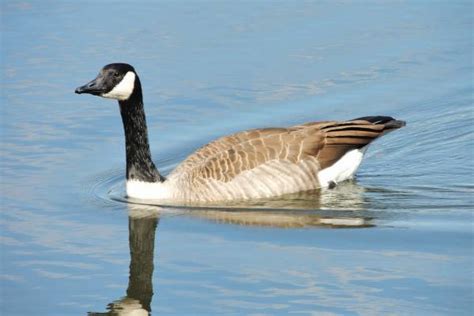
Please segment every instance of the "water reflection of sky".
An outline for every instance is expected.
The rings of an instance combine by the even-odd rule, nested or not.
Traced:
[[[0,177],[1,312],[10,315],[74,315],[107,310],[107,305],[147,310],[147,294],[130,290],[131,235],[154,249],[151,310],[156,314],[287,314],[291,312],[327,314],[467,314],[472,313],[472,227],[474,138],[472,104],[472,6],[471,2],[404,3],[275,3],[154,2],[6,2],[1,3],[1,18]],[[158,165],[168,171],[189,152],[217,136],[250,127],[294,124],[309,120],[344,119],[379,112],[408,120],[406,128],[385,137],[370,149],[356,181],[326,194],[285,200],[285,211],[274,212],[262,222],[262,210],[196,211],[161,209],[159,223],[155,212],[130,210],[127,205],[110,198],[109,192],[121,187],[124,159],[122,132],[117,107],[112,101],[74,96],[73,89],[93,77],[101,66],[112,61],[128,61],[136,66],[143,83],[153,152]],[[366,228],[332,229],[342,219],[350,224],[367,223]],[[155,220],[158,225],[153,239],[146,235]],[[283,201],[272,201],[267,204],[276,208]]]

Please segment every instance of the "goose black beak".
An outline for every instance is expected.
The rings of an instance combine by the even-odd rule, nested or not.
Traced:
[[[88,83],[75,89],[75,93],[77,94],[81,94],[85,93],[95,95],[99,95],[103,93],[104,92],[103,90],[98,83],[96,78]]]

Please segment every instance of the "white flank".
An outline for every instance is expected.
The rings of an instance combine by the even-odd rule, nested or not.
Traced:
[[[126,73],[126,74],[120,82],[120,83],[115,86],[110,92],[103,94],[102,93],[102,97],[120,100],[123,101],[128,99],[132,93],[134,89],[135,80],[136,74],[130,71]]]
[[[126,181],[126,192],[128,197],[146,200],[163,200],[171,202],[182,201],[190,198],[196,201],[215,201],[229,199],[242,199],[267,197],[317,188],[318,187],[309,173],[310,165],[306,166],[271,162],[250,170],[244,171],[231,181],[227,183],[212,181],[206,184],[210,187],[202,191],[197,187],[195,192],[190,192],[188,186],[183,186],[179,178],[171,176],[164,182],[151,183],[134,180]],[[330,186],[331,182],[338,183],[353,177],[362,160],[366,148],[350,150],[333,165],[318,172],[317,177],[320,187],[324,188]]]
[[[147,199],[168,200],[173,199],[173,194],[172,185],[170,185],[169,181],[153,183],[133,180],[126,181],[126,192],[128,197],[140,199]]]
[[[328,187],[331,182],[337,183],[352,178],[362,161],[366,148],[366,147],[359,149],[355,149],[348,152],[335,163],[329,167],[322,170],[318,173],[318,179],[321,187]]]

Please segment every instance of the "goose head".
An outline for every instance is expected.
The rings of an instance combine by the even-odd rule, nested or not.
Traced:
[[[136,90],[141,92],[141,88],[139,80],[134,68],[131,65],[123,63],[114,63],[105,66],[102,68],[96,78],[82,86],[76,88],[75,93],[80,94],[86,93],[88,94],[124,101],[129,99]]]

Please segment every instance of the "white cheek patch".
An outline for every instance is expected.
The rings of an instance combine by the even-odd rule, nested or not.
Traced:
[[[101,95],[102,97],[120,100],[123,101],[128,99],[134,90],[135,80],[136,75],[132,72],[130,71],[126,73],[126,74],[120,82],[119,84],[118,84],[109,92]]]

